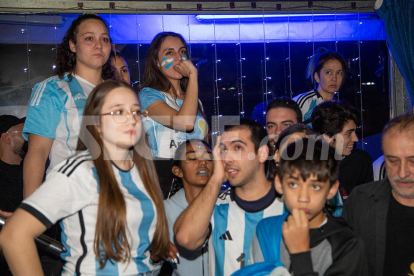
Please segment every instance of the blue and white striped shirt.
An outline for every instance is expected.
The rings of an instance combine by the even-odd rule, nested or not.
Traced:
[[[63,78],[59,80],[58,76],[51,77],[35,85],[32,92],[28,107],[28,112],[22,134],[27,141],[29,133],[45,137],[54,139],[50,153],[50,164],[48,172],[59,163],[68,157],[75,153],[84,107],[88,96],[95,86],[91,83],[76,75],[72,74],[72,80],[69,82],[69,75],[65,74]]]
[[[71,157],[56,166],[48,175],[46,180],[36,192],[22,203],[20,207],[33,215],[48,228],[61,219],[62,235],[62,242],[68,251],[60,256],[66,261],[62,275],[68,276],[81,275],[139,275],[148,273],[154,268],[150,262],[148,249],[154,236],[157,219],[156,208],[141,180],[138,170],[134,167],[128,171],[123,171],[112,165],[114,174],[126,202],[127,213],[128,241],[130,245],[131,258],[129,263],[115,262],[107,262],[104,268],[100,270],[98,262],[94,252],[94,243],[99,195],[99,185],[97,173],[91,155],[87,151]]]
[[[283,203],[278,197],[267,207],[260,211],[252,213],[246,211],[237,204],[232,193],[232,188],[221,193],[216,203],[211,221],[212,231],[209,241],[209,276],[226,276],[230,275],[248,264],[250,249],[250,245],[252,240],[258,223],[264,218],[283,214],[284,207]]]

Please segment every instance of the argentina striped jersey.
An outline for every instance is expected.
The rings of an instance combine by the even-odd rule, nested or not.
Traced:
[[[69,158],[56,166],[48,175],[46,180],[34,194],[24,201],[20,207],[33,215],[48,228],[61,219],[60,223],[62,230],[62,243],[68,251],[60,256],[66,261],[61,274],[65,276],[94,275],[140,275],[151,271],[153,267],[150,262],[148,249],[153,238],[157,219],[156,208],[144,186],[136,167],[124,172],[113,165],[114,174],[126,202],[127,214],[128,239],[131,251],[131,259],[129,263],[113,262],[108,261],[103,269],[99,269],[99,264],[94,252],[94,241],[99,195],[99,189],[97,172],[89,152],[85,151]]]
[[[313,90],[308,92],[300,94],[292,99],[299,105],[303,115],[303,122],[310,119],[314,108],[318,105],[323,102],[323,98],[322,97],[317,91],[318,90]]]
[[[233,197],[231,187],[219,195],[211,220],[212,232],[209,241],[209,276],[226,276],[230,275],[248,264],[250,249],[250,245],[258,223],[264,218],[279,215],[283,213],[283,203],[278,197],[267,207],[262,211],[251,213],[244,210],[237,204]]]
[[[51,77],[39,83],[34,86],[28,106],[28,111],[22,135],[27,140],[30,133],[45,137],[54,139],[50,153],[50,164],[48,172],[56,165],[74,153],[76,148],[84,107],[88,96],[95,86],[89,82],[78,76],[73,74],[70,82],[69,75],[65,74],[61,80],[58,76]]]

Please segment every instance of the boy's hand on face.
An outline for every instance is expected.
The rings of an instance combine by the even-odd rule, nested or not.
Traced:
[[[221,136],[218,136],[217,139],[216,144],[212,152],[213,154],[213,158],[214,164],[213,162],[214,167],[213,174],[211,178],[213,178],[220,182],[220,185],[225,182],[227,181],[226,174],[224,169],[224,165],[221,159],[221,147],[220,149]]]
[[[291,255],[292,254],[306,252],[310,250],[309,223],[308,219],[304,211],[300,209],[293,209],[291,213],[283,224],[282,231],[283,238],[286,245]]]

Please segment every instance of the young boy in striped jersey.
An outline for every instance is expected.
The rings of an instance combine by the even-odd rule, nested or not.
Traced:
[[[297,275],[367,275],[366,258],[362,242],[349,227],[342,218],[335,218],[323,210],[327,200],[333,197],[336,193],[339,185],[338,178],[338,162],[335,158],[335,150],[324,141],[305,138],[288,145],[282,153],[278,174],[275,178],[276,190],[284,196],[284,201],[289,213],[280,216],[263,219],[258,225],[252,241],[249,264],[255,263],[233,274],[238,276],[247,275],[251,276],[256,275]]]
[[[230,275],[246,265],[249,258],[249,248],[258,222],[266,217],[279,215],[283,213],[283,204],[276,196],[274,184],[266,179],[264,164],[268,156],[268,148],[266,142],[266,131],[259,123],[246,119],[241,119],[239,125],[226,126],[213,151],[214,159],[214,172],[206,186],[177,220],[174,226],[174,232],[178,243],[190,250],[194,250],[202,246],[208,238],[209,246],[209,275]],[[221,185],[228,179],[232,187],[219,195]]]

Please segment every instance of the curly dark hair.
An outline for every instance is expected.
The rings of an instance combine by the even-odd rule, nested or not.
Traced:
[[[301,123],[302,121],[302,112],[299,106],[296,102],[289,98],[283,97],[272,100],[267,106],[266,113],[268,113],[271,109],[280,108],[285,108],[293,110],[296,114],[296,118],[298,123]]]
[[[76,19],[72,22],[70,27],[67,31],[61,43],[57,47],[57,54],[55,60],[56,67],[55,72],[61,80],[65,73],[69,73],[69,79],[71,80],[76,64],[76,53],[72,52],[70,48],[69,42],[71,41],[76,44],[77,40],[77,35],[79,31],[79,25],[83,22],[90,19],[100,20],[105,26],[109,31],[108,24],[102,18],[97,15],[93,14],[82,14]],[[104,80],[109,79],[114,79],[115,74],[115,70],[111,64],[111,59],[114,54],[110,50],[110,55],[107,61],[102,68],[102,77]]]
[[[211,147],[209,143],[203,140],[194,139],[190,139],[181,143],[176,150],[173,163],[173,167],[176,166],[181,168],[182,159],[182,155],[188,144],[192,144],[200,142],[204,144],[205,147],[211,150]],[[168,198],[171,198],[176,192],[182,188],[183,188],[183,184],[181,179],[175,175],[173,175],[173,179],[171,188],[169,193]]]
[[[315,53],[310,60],[307,68],[307,72],[306,77],[311,80],[311,81],[315,88],[316,89],[318,84],[315,79],[314,75],[315,75],[316,72],[318,76],[320,76],[320,72],[323,67],[324,64],[330,60],[336,60],[340,62],[342,66],[343,74],[342,85],[345,80],[347,67],[346,63],[342,55],[337,52],[329,50],[325,48],[321,47],[316,50]]]
[[[325,101],[314,108],[311,118],[312,124],[313,129],[319,134],[325,134],[330,137],[334,136],[335,134],[340,133],[343,129],[345,124],[350,120],[354,121],[354,122],[358,127],[360,124],[360,114],[358,110],[352,106],[350,104],[338,101]]]

